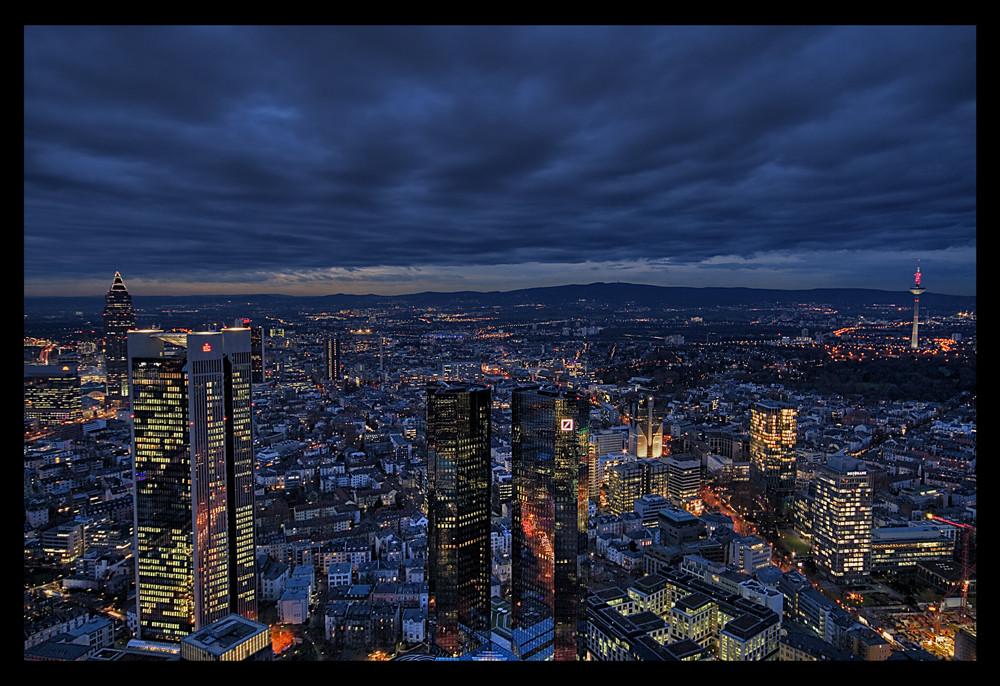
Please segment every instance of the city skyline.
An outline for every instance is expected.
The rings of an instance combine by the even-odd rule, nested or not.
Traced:
[[[466,298],[463,310],[400,299],[318,309],[303,298],[190,299],[137,309],[142,321],[128,332],[129,407],[118,407],[104,391],[113,356],[100,353],[96,308],[63,308],[24,322],[25,661],[247,659],[291,661],[846,661],[975,660],[977,627],[977,316],[962,298],[933,298],[916,349],[910,348],[910,292],[894,304],[869,300],[845,307],[803,298],[692,310],[671,299],[642,301],[639,287],[610,284],[595,291],[637,296],[608,308],[584,287],[565,288],[557,298]]]
[[[845,287],[904,291],[919,258],[929,291],[963,296],[976,293],[976,28],[961,27],[26,27],[24,35],[24,295],[88,295],[106,292],[108,275],[120,270],[134,295],[272,293],[299,295],[513,290],[527,287],[615,281],[670,286],[732,286],[788,289]]]

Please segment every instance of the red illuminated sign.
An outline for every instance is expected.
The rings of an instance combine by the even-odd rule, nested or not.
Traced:
[[[211,348],[210,344],[207,342],[202,346],[202,350],[205,352],[211,352]]]
[[[573,431],[574,427],[574,419],[561,419],[561,431]]]

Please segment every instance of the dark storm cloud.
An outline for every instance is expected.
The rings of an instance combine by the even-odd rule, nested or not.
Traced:
[[[51,275],[106,278],[117,269],[154,279],[180,278],[266,280],[269,273],[308,275],[310,270],[540,263],[622,262],[665,259],[676,265],[793,251],[975,250],[976,33],[964,27],[517,27],[27,27],[24,36],[25,284]]]

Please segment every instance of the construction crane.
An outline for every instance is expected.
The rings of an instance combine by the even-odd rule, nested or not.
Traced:
[[[975,532],[975,527],[968,524],[951,521],[929,512],[926,518],[959,528],[962,532],[962,572],[958,585],[961,589],[960,617],[964,620],[967,615],[968,585],[971,572],[976,568],[974,564],[970,566],[969,557],[971,534]],[[945,596],[951,595],[954,587]]]

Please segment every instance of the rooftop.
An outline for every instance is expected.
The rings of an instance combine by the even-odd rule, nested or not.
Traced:
[[[220,655],[253,636],[269,630],[267,626],[236,614],[231,614],[186,637],[182,641],[214,654]]]

